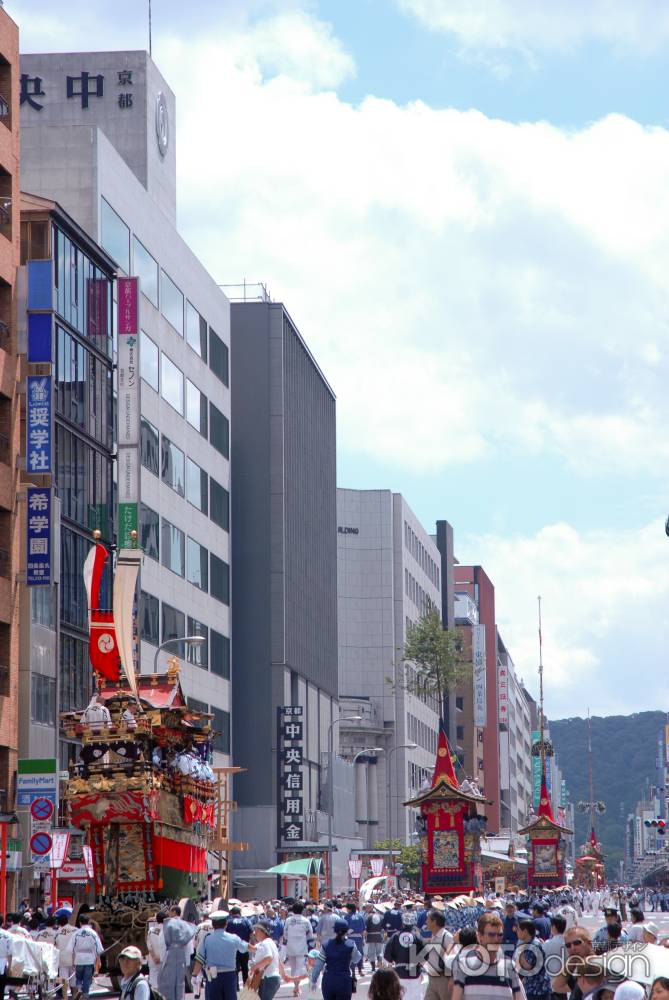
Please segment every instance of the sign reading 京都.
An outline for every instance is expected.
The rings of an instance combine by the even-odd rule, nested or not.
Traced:
[[[52,496],[51,488],[30,487],[27,491],[26,536],[26,586],[50,585],[51,581],[52,534],[51,530]]]
[[[52,376],[28,376],[26,382],[27,401],[26,406],[26,464],[28,473],[47,474],[52,472]]]
[[[532,787],[533,791],[532,800],[533,806],[536,810],[539,805],[541,793],[541,757],[532,755]],[[532,731],[532,747],[540,740],[540,731]]]
[[[135,277],[117,279],[118,305],[118,407],[118,514],[119,548],[133,548],[132,532],[138,532],[140,404],[139,334],[139,280]]]
[[[480,624],[472,626],[472,650],[474,703],[473,708],[474,716],[473,720],[475,726],[484,727],[487,723],[486,696],[486,659],[485,626]]]
[[[302,717],[303,711],[301,706],[280,706],[277,711],[277,745],[279,749],[279,766],[280,788],[279,800],[281,840],[287,843],[301,842],[304,838],[303,797],[303,724]]]

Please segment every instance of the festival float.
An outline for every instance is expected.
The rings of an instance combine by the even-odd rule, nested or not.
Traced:
[[[581,813],[589,813],[590,834],[586,843],[581,846],[581,854],[575,861],[573,884],[586,889],[597,889],[605,884],[605,869],[604,856],[596,836],[595,825],[595,816],[603,814],[606,810],[605,802],[595,799],[594,792],[592,757],[591,718],[588,709],[587,725],[588,729],[588,741],[589,801],[581,801],[577,803],[577,810]]]
[[[440,730],[435,767],[431,786],[403,805],[418,808],[420,812],[418,823],[421,853],[421,889],[427,893],[456,896],[482,890],[481,836],[487,822],[483,807],[489,804],[474,783],[466,780],[459,784],[455,774],[448,740],[442,723]]]
[[[108,592],[111,573],[109,552],[96,538],[82,571],[89,605],[89,653],[98,688],[84,712],[61,713],[62,726],[68,738],[80,741],[79,761],[71,765],[65,795],[71,825],[84,832],[97,905],[91,916],[100,924],[104,938],[119,944],[115,951],[130,943],[143,943],[146,924],[161,903],[199,896],[207,883],[207,854],[212,847],[223,851],[239,845],[227,844],[227,795],[220,797],[230,768],[213,770],[211,716],[188,707],[180,684],[178,658],[171,659],[166,673],[139,675],[135,669],[137,641],[134,607],[137,577],[143,553],[137,548],[118,551],[113,582],[113,610],[100,608],[100,593]]]
[[[527,870],[528,886],[529,890],[553,889],[564,885],[566,878],[566,852],[565,837],[572,834],[572,831],[555,820],[547,787],[546,758],[552,756],[554,752],[552,744],[545,736],[545,730],[541,618],[541,598],[539,598],[539,685],[540,689],[539,714],[540,738],[532,747],[532,755],[541,757],[541,775],[540,794],[537,812],[531,819],[527,826],[518,831],[520,835],[526,835],[529,840],[528,865]]]

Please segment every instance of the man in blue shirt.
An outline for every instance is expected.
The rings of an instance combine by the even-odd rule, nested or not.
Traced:
[[[545,914],[545,906],[541,903],[535,903],[532,908],[532,913],[533,921],[538,937],[543,941],[548,940],[551,934],[550,921]]]
[[[240,953],[248,956],[249,944],[238,936],[230,933],[226,930],[227,915],[220,911],[214,911],[211,915],[213,930],[205,936],[197,953],[194,968],[194,975],[198,975],[203,968],[206,977],[205,1000],[236,1000],[237,990],[237,958]]]
[[[512,902],[508,902],[505,907],[505,915],[503,919],[503,950],[508,954],[512,954],[515,949],[518,939],[518,918],[516,912],[516,905]]]
[[[365,917],[358,911],[355,903],[351,902],[346,904],[346,912],[345,920],[349,928],[349,932],[348,939],[352,941],[354,945],[361,957],[357,967],[358,971],[362,976],[362,958],[364,951]]]
[[[283,934],[284,923],[271,905],[267,903],[265,910],[265,922],[270,926],[270,935],[273,941],[278,945],[281,941]]]
[[[386,912],[384,919],[383,925],[389,936],[397,932],[402,930],[403,922],[403,918],[402,903],[401,899],[396,899],[393,908]]]
[[[253,928],[251,922],[246,918],[241,915],[241,909],[235,906],[230,908],[229,915],[226,929],[229,934],[237,936],[248,945]],[[244,951],[240,951],[237,957],[236,967],[238,973],[241,971],[243,985],[247,983],[248,976],[249,959],[248,948]]]

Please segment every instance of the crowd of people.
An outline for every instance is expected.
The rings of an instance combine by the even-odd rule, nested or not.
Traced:
[[[607,962],[608,954],[622,946],[667,945],[647,911],[653,912],[654,894],[631,890],[562,890],[538,897],[514,894],[448,899],[410,894],[362,900],[350,893],[315,904],[299,899],[246,902],[229,900],[216,906],[201,900],[199,924],[185,920],[176,904],[157,914],[147,927],[145,942],[125,946],[118,957],[121,979],[121,1000],[183,1000],[187,987],[204,1000],[235,1000],[239,989],[254,990],[260,1000],[273,1000],[282,984],[291,984],[293,997],[322,995],[323,1000],[350,1000],[361,976],[371,974],[367,995],[375,1000],[669,1000],[669,980],[659,979],[647,988]],[[51,914],[25,907],[24,912],[8,914],[0,930],[0,996],[3,1000],[13,953],[21,937],[52,945],[58,953],[59,995],[63,1000],[88,998],[105,950],[98,929],[86,912],[79,912],[75,921],[67,908]],[[593,933],[582,925],[583,915],[603,913],[603,924]]]

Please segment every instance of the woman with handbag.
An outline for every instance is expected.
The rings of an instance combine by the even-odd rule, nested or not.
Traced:
[[[247,986],[258,992],[260,1000],[273,1000],[281,984],[280,961],[278,950],[276,944],[272,938],[272,929],[270,923],[264,920],[260,920],[255,924],[253,935],[256,945],[253,955],[253,963],[249,980]]]

